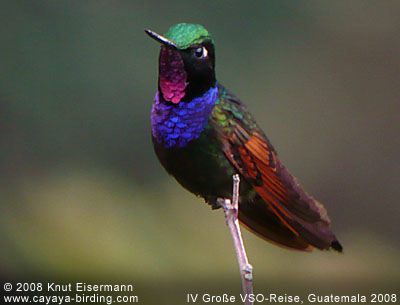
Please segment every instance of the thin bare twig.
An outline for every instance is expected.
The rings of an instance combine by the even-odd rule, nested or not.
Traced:
[[[238,219],[239,203],[239,189],[240,179],[238,173],[233,176],[233,191],[232,200],[226,198],[222,198],[218,199],[219,204],[221,205],[223,209],[225,214],[226,222],[230,230],[233,240],[234,245],[238,260],[242,281],[242,286],[243,292],[242,299],[246,305],[253,305],[253,303],[249,298],[252,293],[253,295],[253,279],[252,272],[253,268],[251,264],[249,263],[246,252],[242,237]]]

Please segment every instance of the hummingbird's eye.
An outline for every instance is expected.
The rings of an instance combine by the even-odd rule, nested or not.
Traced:
[[[206,48],[204,47],[200,47],[196,49],[195,50],[194,54],[195,52],[196,57],[201,58],[206,58],[208,56],[208,52]]]

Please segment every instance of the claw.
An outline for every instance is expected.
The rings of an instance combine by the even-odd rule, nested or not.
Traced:
[[[221,208],[228,209],[231,210],[235,208],[233,207],[230,199],[226,198],[219,198],[218,197],[217,202]]]

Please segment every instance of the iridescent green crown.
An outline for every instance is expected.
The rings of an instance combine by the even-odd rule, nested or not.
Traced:
[[[188,48],[192,44],[200,43],[205,40],[213,40],[208,32],[202,25],[196,24],[181,23],[171,27],[168,31],[164,36],[169,40],[170,40],[180,49],[184,49]]]

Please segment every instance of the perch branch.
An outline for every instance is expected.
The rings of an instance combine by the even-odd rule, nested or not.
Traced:
[[[221,205],[224,211],[226,222],[230,230],[233,240],[234,245],[238,260],[242,281],[242,286],[243,292],[242,299],[245,305],[250,305],[254,304],[249,299],[250,294],[253,294],[253,279],[252,272],[253,268],[251,264],[249,263],[246,252],[242,237],[238,219],[239,203],[239,189],[240,179],[238,173],[233,176],[233,191],[232,200],[226,198],[222,198],[218,199],[219,204]]]

